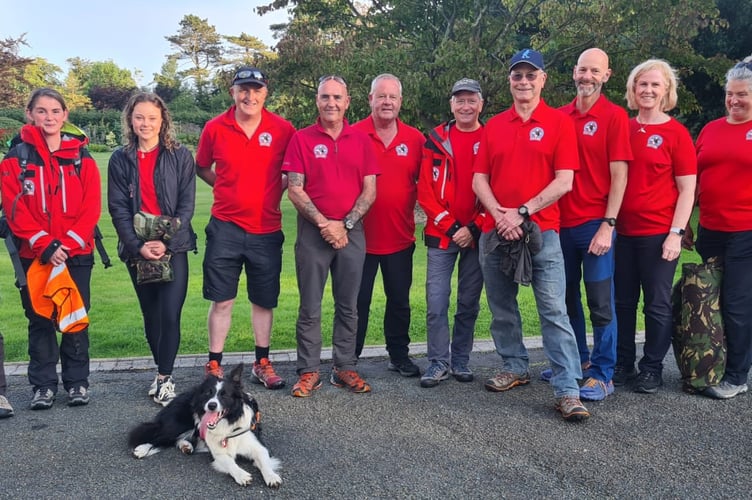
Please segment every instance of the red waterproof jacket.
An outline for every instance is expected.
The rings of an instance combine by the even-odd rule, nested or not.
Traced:
[[[31,125],[25,125],[21,130],[20,139],[31,146],[24,173],[21,168],[20,145],[12,147],[0,165],[0,189],[3,207],[12,233],[22,241],[19,250],[20,257],[32,259],[38,256],[44,263],[61,244],[68,247],[70,256],[92,254],[94,247],[94,233],[101,211],[101,188],[98,167],[86,149],[82,149],[88,142],[87,136],[63,132],[60,149],[54,152],[49,151],[40,129]],[[80,169],[75,166],[80,158]]]
[[[449,135],[450,128],[456,125],[453,120],[436,127],[428,136],[423,151],[423,156],[418,185],[418,201],[427,216],[424,233],[424,238],[427,246],[447,249],[455,232],[462,227],[461,223],[456,219],[452,211],[452,205],[455,200],[457,187],[455,183],[457,167],[452,151]],[[473,234],[476,246],[481,230],[485,214],[479,201],[476,199],[476,207],[472,222],[468,226]],[[463,165],[468,171],[472,171],[473,165]]]

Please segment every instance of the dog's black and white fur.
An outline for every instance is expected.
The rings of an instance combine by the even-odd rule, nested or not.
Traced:
[[[209,375],[202,384],[180,394],[166,407],[161,410],[152,421],[143,423],[132,430],[129,435],[129,443],[135,457],[142,458],[155,454],[165,447],[176,445],[184,454],[209,450],[214,460],[212,465],[215,470],[231,475],[237,483],[244,486],[251,483],[252,475],[237,465],[236,460],[238,456],[250,459],[261,472],[265,482],[269,487],[278,488],[282,481],[277,472],[280,463],[278,459],[270,457],[268,450],[261,442],[260,414],[257,403],[243,388],[241,380],[244,365],[240,364],[231,371],[228,378],[223,380]]]

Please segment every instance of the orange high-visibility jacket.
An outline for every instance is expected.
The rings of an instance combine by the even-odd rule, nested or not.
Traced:
[[[30,298],[34,311],[41,316],[49,318],[55,322],[58,329],[64,333],[77,333],[88,327],[89,322],[84,300],[64,263],[57,266],[49,264],[43,264],[35,258],[27,272],[27,285]]]

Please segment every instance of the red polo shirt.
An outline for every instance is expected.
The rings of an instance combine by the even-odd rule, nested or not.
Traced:
[[[586,222],[604,217],[611,185],[610,162],[632,160],[629,132],[629,119],[625,110],[610,101],[602,94],[589,111],[582,115],[577,109],[575,100],[559,109],[572,118],[577,136],[580,165],[580,169],[574,177],[573,190],[562,197],[559,201],[561,216],[561,227],[567,228],[577,226]]]
[[[211,214],[218,219],[234,223],[250,233],[267,234],[281,229],[281,217],[280,204],[282,193],[281,167],[286,148],[295,131],[292,124],[275,114],[263,109],[261,122],[252,137],[248,138],[235,119],[235,105],[227,111],[206,123],[201,135],[196,154],[196,163],[199,168],[209,168],[215,164],[216,180],[213,189],[214,199]]]
[[[696,142],[698,166],[698,187],[700,212],[699,221],[704,228],[716,231],[734,232],[752,230],[752,122],[737,124],[729,124],[724,117],[708,123],[702,130]]]
[[[350,211],[363,190],[363,178],[369,175],[378,175],[380,172],[369,136],[344,122],[344,127],[337,139],[333,139],[324,131],[318,118],[316,123],[297,132],[293,137],[286,152],[282,169],[286,172],[303,174],[305,178],[305,191],[318,210],[326,217],[333,220],[342,220]]]
[[[370,115],[352,126],[369,135],[381,174],[377,179],[377,197],[364,220],[367,253],[381,255],[386,255],[404,250],[414,243],[415,239],[414,211],[417,197],[417,183],[425,138],[421,132],[397,119],[397,134],[388,146],[384,146],[374,127],[373,119]]]
[[[557,170],[578,170],[579,164],[575,131],[571,119],[560,111],[550,107],[542,99],[528,120],[524,123],[513,107],[491,118],[485,126],[473,171],[488,175],[492,192],[501,206],[512,208],[518,207],[538,194],[553,181]],[[532,219],[540,226],[541,231],[559,230],[559,208],[557,202],[532,215]],[[488,231],[495,227],[494,217],[486,217],[483,230]]]
[[[634,119],[629,121],[631,143],[634,160],[629,164],[627,184],[622,205],[617,222],[617,232],[626,236],[650,236],[669,233],[678,197],[675,176],[696,175],[697,166],[694,148],[690,134],[685,127],[672,117],[667,123],[655,125],[641,125]]]

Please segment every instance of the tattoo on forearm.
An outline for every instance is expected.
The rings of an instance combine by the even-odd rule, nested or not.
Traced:
[[[292,173],[288,173],[288,186],[302,187],[304,184],[304,176],[298,173],[294,173],[290,172]]]

